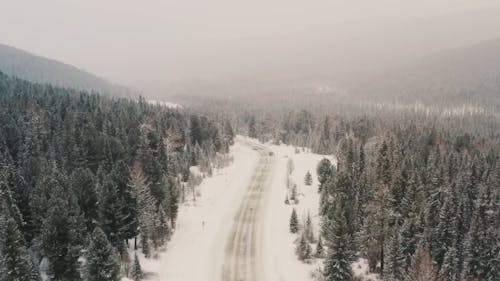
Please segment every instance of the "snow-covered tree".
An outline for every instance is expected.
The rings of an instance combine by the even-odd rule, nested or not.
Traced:
[[[347,281],[351,280],[353,273],[352,274],[351,264],[354,259],[350,242],[351,239],[348,233],[345,212],[340,206],[334,211],[332,222],[327,232],[328,238],[328,250],[324,266],[325,277],[327,281]]]
[[[133,264],[131,270],[131,274],[132,280],[136,281],[140,281],[144,278],[144,274],[141,267],[137,254],[135,252]]]
[[[31,261],[31,257],[26,249],[25,244],[15,220],[11,218],[7,219],[3,216],[0,216],[0,280],[5,281],[39,281],[40,277],[38,271]]]
[[[324,248],[321,236],[319,236],[318,239],[316,246],[316,251],[315,255],[317,258],[321,258],[324,257]]]
[[[304,180],[304,184],[308,186],[312,185],[312,180],[313,182],[312,176],[310,172],[311,171],[308,171],[305,176]]]
[[[312,223],[312,221],[309,211],[304,225],[304,234],[306,238],[309,242],[314,242],[314,231]]]
[[[304,234],[302,234],[298,244],[297,245],[296,249],[296,253],[299,259],[302,260],[306,260],[310,258],[312,253],[312,249]]]
[[[421,245],[417,250],[412,259],[411,266],[404,280],[407,281],[440,281],[438,271],[432,259],[428,245]]]
[[[92,238],[89,246],[87,250],[87,260],[85,266],[85,281],[118,281],[120,272],[119,257],[116,251],[108,240],[104,232],[98,227],[96,227],[92,234]]]
[[[398,281],[402,279],[404,271],[404,266],[405,258],[402,252],[401,241],[401,236],[398,228],[394,227],[392,234],[389,238],[384,254],[386,255],[384,259],[384,270],[383,274],[384,280],[391,281]]]
[[[321,190],[326,182],[328,180],[332,177],[333,173],[333,167],[331,161],[325,158],[318,163],[317,167],[317,171],[319,186],[319,190],[321,193]]]
[[[54,280],[80,280],[79,265],[78,259],[81,255],[82,242],[82,236],[77,232],[84,230],[83,219],[81,225],[76,223],[78,218],[72,214],[76,210],[78,210],[76,206],[69,206],[60,198],[55,197],[49,201],[51,206],[43,223],[41,237],[41,243],[42,253],[49,259],[50,265],[50,274]]]
[[[298,219],[297,214],[295,209],[293,209],[292,212],[290,219],[289,226],[290,232],[293,233],[297,233],[299,227],[298,224]]]

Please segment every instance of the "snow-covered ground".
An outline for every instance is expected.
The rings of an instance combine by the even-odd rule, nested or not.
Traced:
[[[183,107],[182,105],[175,103],[168,102],[162,101],[151,100],[147,100],[147,101],[149,104],[165,106],[166,107],[176,109],[182,109]]]
[[[248,146],[238,142],[230,149],[234,160],[230,166],[214,172],[214,176],[205,178],[198,189],[201,196],[197,197],[195,202],[191,200],[180,206],[177,229],[165,249],[159,253],[158,258],[146,259],[140,254],[140,261],[144,271],[150,276],[147,280],[162,281],[196,281],[219,280],[221,273],[224,256],[224,247],[232,226],[233,218],[236,212],[253,173],[254,168],[257,164],[258,154]]]
[[[259,154],[247,143],[256,141],[238,136],[238,140],[231,150],[231,154],[235,161],[228,167],[215,171],[213,176],[205,178],[198,188],[200,194],[194,202],[191,198],[180,207],[177,228],[166,248],[162,249],[156,258],[146,259],[140,253],[139,256],[143,269],[148,275],[147,280],[162,281],[215,281],[221,279],[225,256],[225,249],[229,240],[234,221],[259,162]],[[311,217],[315,237],[317,238],[320,230],[320,218],[318,214],[319,199],[316,166],[325,157],[336,163],[335,157],[314,154],[305,149],[297,150],[291,146],[265,144],[273,151],[274,164],[270,176],[270,184],[262,199],[263,229],[262,235],[257,235],[261,238],[262,249],[255,258],[259,261],[260,266],[257,270],[263,281],[300,281],[315,280],[311,274],[322,265],[323,259],[313,259],[308,263],[300,261],[295,254],[295,242],[299,235],[290,233],[289,224],[292,208],[296,209],[300,225],[304,225],[308,212]],[[294,168],[290,177],[297,186],[298,204],[284,204],[285,198],[289,193],[286,182],[287,164],[291,158]],[[367,273],[365,261],[361,260],[352,267],[357,276]],[[308,186],[303,181],[308,170],[312,176],[312,185]],[[311,244],[314,254],[316,245]],[[370,277],[376,280],[376,275]]]
[[[272,189],[267,203],[268,207],[266,220],[264,249],[267,255],[266,264],[267,280],[274,280],[299,281],[313,280],[311,273],[320,266],[321,262],[317,260],[309,264],[303,262],[298,259],[295,253],[295,246],[294,241],[299,238],[298,234],[292,234],[289,230],[289,224],[290,218],[293,208],[295,208],[301,225],[305,222],[308,212],[311,215],[314,234],[316,239],[319,231],[320,218],[318,214],[319,199],[316,166],[322,159],[326,157],[332,161],[335,160],[331,157],[315,154],[305,150],[299,149],[299,153],[295,153],[294,147],[282,145],[270,145],[277,158],[277,163],[272,184]],[[299,203],[288,205],[284,203],[288,191],[286,183],[287,165],[290,158],[293,161],[294,167],[291,177],[295,184],[297,184],[297,191]],[[304,185],[304,177],[308,171],[311,173],[313,181],[311,186]],[[314,253],[316,245],[312,245]]]

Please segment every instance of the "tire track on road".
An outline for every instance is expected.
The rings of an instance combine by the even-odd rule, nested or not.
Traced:
[[[274,163],[274,157],[269,149],[261,145],[250,143],[246,143],[259,152],[260,156],[259,165],[254,169],[254,174],[238,211],[234,219],[231,234],[226,244],[225,255],[221,281],[263,281],[261,277],[262,271],[259,254],[262,253],[261,246],[263,241],[259,241],[262,237],[261,233],[263,224],[261,219],[262,213],[262,201],[269,182],[270,172]]]

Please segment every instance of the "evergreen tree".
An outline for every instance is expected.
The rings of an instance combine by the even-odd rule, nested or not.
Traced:
[[[124,251],[123,244],[126,236],[124,232],[125,220],[123,209],[124,207],[124,203],[119,196],[117,192],[117,188],[115,182],[109,178],[106,178],[103,184],[101,194],[100,192],[99,207],[99,212],[100,226],[107,236],[111,244],[121,253]]]
[[[314,242],[314,232],[312,222],[312,221],[309,211],[308,213],[305,224],[304,230],[304,234],[308,241],[310,242]]]
[[[138,258],[137,253],[136,254],[135,252],[134,259],[131,271],[131,276],[133,281],[141,281],[144,277],[144,275]]]
[[[402,252],[401,241],[401,236],[397,228],[398,227],[393,227],[393,232],[387,245],[387,249],[385,252],[386,256],[384,259],[384,273],[383,271],[384,280],[391,281],[397,281],[402,280],[404,271],[405,256]]]
[[[291,216],[289,226],[291,234],[292,233],[297,233],[298,229],[298,221],[297,214],[295,209],[293,209]]]
[[[256,125],[255,117],[251,116],[248,122],[248,136],[252,138],[257,138],[257,134]]]
[[[0,280],[7,281],[39,281],[40,277],[36,268],[32,263],[31,258],[25,247],[24,242],[15,220],[11,218],[7,219],[0,215]]]
[[[351,248],[349,235],[347,229],[347,223],[344,210],[340,206],[334,211],[333,220],[331,226],[327,232],[327,236],[329,237],[327,255],[324,266],[325,279],[328,281],[347,281],[351,280],[353,275],[351,267],[351,264],[354,259]]]
[[[300,260],[306,260],[310,258],[311,254],[311,248],[304,234],[302,234],[296,249],[296,253],[297,255]]]
[[[324,184],[333,176],[333,167],[329,159],[324,158],[318,163],[317,167],[317,171],[319,186],[320,193],[322,189]]]
[[[118,255],[113,247],[108,240],[104,232],[98,227],[92,232],[92,239],[87,251],[87,261],[85,265],[85,281],[119,281],[119,276],[120,268]]]
[[[476,278],[490,280],[494,280],[500,273],[492,271],[499,267],[497,259],[499,255],[498,236],[498,220],[496,223],[494,215],[497,211],[491,201],[491,194],[489,188],[481,184],[479,197],[476,202],[476,205],[469,232],[465,240],[465,261],[464,275],[468,278]]]
[[[133,195],[133,191],[129,183],[130,171],[128,166],[123,159],[114,164],[113,170],[111,172],[111,179],[116,183],[117,191],[119,199],[123,204],[120,215],[122,219],[120,231],[123,239],[130,239],[136,236],[138,227],[137,210],[137,202]]]
[[[440,279],[438,275],[437,269],[435,266],[430,253],[429,246],[425,245],[421,245],[417,250],[412,259],[411,266],[404,280],[407,281],[439,281]]]
[[[322,240],[321,236],[319,236],[318,241],[316,245],[316,254],[315,254],[317,258],[322,258],[324,255],[324,249]]]
[[[324,119],[322,126],[322,129],[320,133],[319,142],[317,150],[318,155],[319,154],[326,154],[324,155],[331,153],[331,149],[332,143],[330,129],[330,120],[328,116]]]
[[[290,194],[290,200],[293,201],[294,204],[298,204],[299,202],[297,195],[297,185],[294,183],[292,183]]]
[[[81,255],[82,241],[82,236],[77,232],[82,230],[83,225],[76,225],[77,218],[71,214],[72,210],[75,206],[70,207],[60,198],[56,197],[50,200],[50,208],[43,223],[41,238],[41,246],[43,254],[50,260],[50,273],[53,280],[80,280],[79,265],[78,259]]]
[[[305,185],[309,185],[308,186],[312,185],[312,176],[310,172],[308,171],[305,176],[304,181]]]
[[[74,191],[77,196],[79,206],[84,216],[85,220],[85,225],[90,232],[94,228],[94,224],[98,221],[98,208],[97,203],[98,199],[96,189],[96,183],[95,178],[93,174],[89,169],[78,168],[73,171],[71,178],[71,184]]]

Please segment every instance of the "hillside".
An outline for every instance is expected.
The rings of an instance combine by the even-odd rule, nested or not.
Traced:
[[[134,94],[131,90],[121,86],[113,84],[99,77],[73,66],[54,60],[32,54],[28,52],[12,47],[6,45],[0,44],[0,71],[8,75],[18,77],[29,81],[41,83],[49,83],[57,86],[73,88],[81,90],[94,91],[109,95],[128,96]]]
[[[370,75],[366,75],[360,79],[356,78],[356,83],[352,83],[352,91],[357,94],[370,97],[379,100],[396,99],[403,102],[410,102],[419,101],[425,104],[468,104],[486,106],[496,110],[500,104],[500,39],[496,39],[474,45],[437,53],[397,68],[389,69]]]

